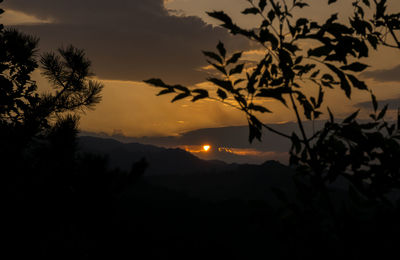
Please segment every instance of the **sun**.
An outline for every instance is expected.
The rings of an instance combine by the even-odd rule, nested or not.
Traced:
[[[206,153],[207,152],[210,150],[211,146],[209,145],[203,145],[203,149]]]

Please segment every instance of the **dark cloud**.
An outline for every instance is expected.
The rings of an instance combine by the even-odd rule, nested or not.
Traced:
[[[391,69],[382,70],[378,70],[370,71],[362,73],[362,76],[366,78],[370,78],[378,81],[385,82],[391,82],[400,81],[400,65],[397,66]]]
[[[387,104],[388,104],[388,109],[391,110],[397,110],[398,107],[400,107],[400,97],[397,98],[380,100],[378,101],[380,106],[381,107],[382,107]],[[361,108],[370,109],[372,109],[372,103],[371,101],[368,101],[364,102],[358,103],[354,106]]]
[[[13,0],[4,2],[5,10],[10,9],[30,14],[42,19],[50,19],[55,23],[18,26],[25,32],[39,36],[41,40],[41,50],[47,50],[54,49],[62,45],[71,44],[86,50],[94,65],[94,70],[99,77],[108,79],[131,80],[142,80],[151,77],[160,77],[168,81],[176,83],[194,83],[205,79],[205,74],[197,69],[206,64],[200,50],[207,49],[214,49],[219,39],[225,42],[232,49],[247,49],[249,44],[245,39],[232,37],[223,29],[213,27],[204,23],[199,17],[181,17],[171,16],[164,7],[162,0],[116,0],[112,1],[100,0],[34,0]]]

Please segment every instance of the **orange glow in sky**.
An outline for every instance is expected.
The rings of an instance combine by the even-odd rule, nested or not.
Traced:
[[[204,144],[203,149],[205,152],[210,151],[208,150],[212,147],[209,145],[205,145]]]

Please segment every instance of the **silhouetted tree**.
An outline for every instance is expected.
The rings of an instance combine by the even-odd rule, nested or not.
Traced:
[[[86,57],[84,51],[71,46],[40,55],[37,54],[38,39],[14,29],[5,29],[1,24],[0,31],[0,153],[1,185],[6,194],[4,212],[6,227],[3,231],[8,242],[7,247],[16,259],[29,255],[43,258],[69,259],[74,258],[85,259],[92,255],[99,255],[102,240],[109,241],[106,234],[110,234],[115,200],[118,195],[133,185],[144,172],[146,165],[145,160],[134,164],[130,173],[108,169],[107,158],[79,152],[77,135],[78,131],[79,113],[92,108],[101,100],[102,84],[92,80],[91,63]],[[42,74],[48,79],[52,88],[51,92],[41,93],[31,74],[39,68]]]
[[[58,54],[52,53],[47,53],[41,56],[40,62],[42,74],[48,78],[55,90],[54,93],[39,94],[36,83],[31,77],[31,73],[39,67],[36,53],[37,39],[13,29],[1,29],[0,34],[1,53],[0,58],[1,75],[0,112],[0,126],[1,132],[2,158],[13,157],[17,154],[21,154],[34,137],[46,136],[52,127],[58,127],[65,118],[69,123],[73,122],[77,123],[76,119],[71,121],[69,117],[64,117],[63,114],[77,111],[92,107],[100,101],[100,92],[103,87],[100,83],[87,79],[92,75],[89,69],[90,63],[85,56],[83,51],[70,46],[64,49],[59,49]]]
[[[392,217],[399,215],[395,205],[400,202],[388,198],[393,191],[400,192],[400,133],[396,124],[384,120],[388,105],[379,110],[375,95],[357,75],[369,66],[359,61],[362,57],[369,57],[370,51],[382,46],[399,48],[400,13],[388,14],[385,0],[353,0],[354,14],[349,18],[350,24],[341,23],[336,12],[321,23],[306,17],[294,16],[294,11],[312,5],[311,1],[301,0],[248,0],[249,6],[242,13],[246,15],[255,15],[262,19],[259,27],[251,29],[240,28],[224,11],[209,11],[208,15],[220,21],[222,26],[234,35],[241,35],[258,44],[265,50],[265,56],[254,66],[241,62],[242,51],[228,56],[223,43],[217,44],[217,52],[203,51],[209,64],[220,73],[222,77],[211,77],[207,80],[217,87],[215,93],[201,88],[194,89],[179,85],[170,85],[155,77],[144,82],[162,89],[157,95],[174,94],[172,102],[189,97],[193,102],[206,98],[218,101],[234,107],[245,114],[249,127],[249,141],[261,140],[263,128],[291,140],[290,164],[296,168],[299,178],[295,178],[300,205],[287,200],[284,193],[278,188],[274,190],[286,205],[285,215],[289,246],[295,256],[301,259],[316,256],[332,258],[342,257],[350,253],[367,256],[370,252],[379,255],[380,249],[374,251],[371,247],[382,248],[374,236],[385,236],[384,243],[390,248],[384,253],[394,250],[391,233],[384,223],[392,223]],[[339,123],[327,107],[329,119],[321,130],[311,134],[306,132],[303,125],[304,120],[315,120],[322,115],[326,88],[340,88],[349,100],[354,89],[371,92],[373,111],[370,122],[362,123],[357,120],[358,110]],[[280,132],[258,119],[259,113],[273,112],[260,101],[274,99],[291,108],[296,118],[300,134]],[[342,176],[349,181],[349,200],[338,207],[330,191],[330,184],[336,181]],[[338,253],[327,256],[327,250],[333,249]],[[345,1],[327,0],[327,5]],[[315,87],[314,95],[308,95],[310,87]],[[372,14],[371,18],[366,18],[367,8]],[[361,216],[353,213],[358,211],[364,212]]]
[[[250,6],[241,13],[248,15],[258,15],[262,20],[258,28],[244,29],[234,23],[230,17],[222,11],[215,11],[207,14],[222,22],[222,26],[235,35],[241,35],[260,44],[265,50],[265,55],[256,66],[245,70],[245,63],[240,61],[242,51],[227,57],[227,52],[222,42],[217,45],[217,53],[207,51],[203,52],[212,66],[222,74],[221,78],[207,78],[217,87],[216,96],[204,89],[192,89],[179,85],[168,85],[158,78],[144,81],[162,89],[159,95],[175,93],[172,102],[189,97],[193,102],[205,98],[216,100],[239,109],[246,115],[249,126],[249,142],[255,138],[261,140],[262,128],[292,140],[293,146],[291,150],[291,164],[299,166],[299,170],[309,176],[320,191],[324,191],[326,184],[336,180],[338,176],[345,176],[366,196],[381,197],[391,189],[399,189],[399,165],[396,160],[399,151],[398,130],[395,125],[383,121],[388,106],[379,111],[375,97],[364,82],[356,74],[363,71],[369,66],[358,61],[361,58],[369,56],[370,49],[377,49],[377,45],[389,45],[387,35],[380,32],[381,27],[387,28],[397,43],[395,31],[399,30],[398,20],[399,14],[386,15],[386,1],[374,1],[376,11],[371,21],[365,20],[363,8],[372,8],[370,1],[353,1],[355,11],[349,25],[340,22],[337,14],[333,14],[322,24],[305,17],[293,17],[293,10],[307,8],[309,2],[296,0],[289,4],[285,1],[248,1]],[[328,110],[331,119],[321,131],[311,135],[304,130],[303,120],[316,120],[322,113],[325,89],[339,87],[350,100],[353,88],[371,92],[374,113],[371,117],[373,122],[366,124],[356,123],[357,112],[348,117],[341,123],[335,123],[332,113]],[[259,102],[264,99],[274,99],[286,106],[291,106],[299,127],[300,137],[295,133],[282,133],[261,122],[257,117],[258,113],[271,113],[270,109]],[[317,96],[308,95],[304,90],[306,86],[316,86]],[[319,43],[317,47],[309,44],[311,41]],[[235,106],[226,100],[236,100]],[[330,0],[327,5],[337,2]],[[379,160],[377,166],[374,160]]]

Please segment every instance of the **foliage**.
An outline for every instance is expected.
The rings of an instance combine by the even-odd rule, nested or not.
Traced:
[[[254,68],[240,61],[242,51],[228,57],[223,43],[217,44],[217,53],[208,51],[203,52],[209,62],[223,77],[207,79],[218,88],[215,95],[204,89],[192,89],[178,85],[169,85],[158,79],[151,79],[144,81],[162,89],[159,95],[171,93],[176,94],[172,102],[188,97],[195,101],[205,98],[216,100],[233,106],[245,113],[249,126],[249,142],[255,138],[261,140],[262,127],[291,140],[293,145],[291,151],[291,164],[296,166],[300,172],[311,178],[314,188],[324,193],[328,184],[337,180],[338,176],[344,176],[363,194],[369,197],[381,198],[393,188],[399,189],[399,164],[396,160],[400,150],[398,129],[395,124],[385,123],[384,118],[387,107],[378,112],[375,96],[371,92],[375,114],[371,115],[373,121],[365,124],[356,122],[358,111],[340,123],[336,123],[328,107],[331,119],[322,130],[310,136],[304,130],[303,121],[317,119],[322,113],[325,89],[340,88],[349,100],[354,89],[370,91],[365,82],[359,79],[358,74],[369,66],[359,60],[368,57],[371,49],[377,49],[378,45],[391,45],[386,34],[390,33],[394,42],[398,43],[395,32],[399,29],[399,14],[386,14],[386,0],[373,1],[374,6],[367,0],[353,2],[354,14],[350,19],[350,25],[340,22],[337,14],[333,14],[322,23],[317,22],[305,17],[293,17],[293,11],[308,7],[308,1],[296,0],[292,1],[264,0],[256,1],[248,0],[250,6],[241,12],[246,15],[256,15],[263,18],[258,28],[245,29],[234,23],[230,17],[222,11],[208,12],[210,16],[220,21],[222,26],[235,35],[242,35],[262,46],[265,51],[265,55]],[[260,121],[257,116],[261,113],[271,113],[270,109],[259,102],[265,99],[274,99],[291,108],[297,119],[300,135],[279,132]],[[372,19],[368,20],[363,12],[365,8],[374,8],[375,12]],[[314,95],[308,94],[311,86],[315,87]],[[338,2],[329,0],[328,5]],[[382,28],[387,32],[381,33]]]
[[[352,26],[356,31],[357,34],[368,40],[375,50],[380,45],[393,48],[400,48],[400,43],[397,34],[400,29],[400,13],[393,13],[391,14],[387,12],[387,0],[372,0],[374,1],[366,0],[362,1],[358,0],[353,2],[353,5],[355,9],[354,16],[350,20]],[[364,9],[372,8],[374,12],[373,16],[367,20]]]
[[[38,56],[37,51],[38,39],[14,29],[5,29],[1,24],[0,29],[0,144],[0,164],[4,172],[5,183],[10,187],[10,198],[19,192],[31,195],[38,193],[33,190],[40,188],[48,191],[56,186],[61,192],[72,188],[79,193],[88,192],[95,178],[99,185],[97,195],[103,194],[110,195],[120,192],[125,187],[136,181],[144,171],[147,163],[143,160],[133,165],[131,172],[127,173],[116,171],[112,172],[107,169],[107,159],[85,154],[79,153],[77,138],[78,131],[79,113],[94,107],[101,99],[102,84],[91,79],[93,75],[90,68],[91,63],[87,58],[83,50],[70,46]],[[52,93],[47,92],[39,93],[37,84],[32,78],[32,73],[38,68],[49,81],[53,89]],[[22,187],[13,187],[17,182]],[[0,8],[0,15],[4,11]]]
[[[23,120],[24,111],[28,111],[30,107],[37,106],[40,98],[36,92],[37,88],[36,83],[32,81],[30,75],[38,66],[34,56],[37,43],[37,39],[20,33],[15,30],[8,30],[2,29],[0,36],[1,44],[1,68],[1,75],[0,77],[2,89],[0,96],[1,103],[0,110],[1,120],[2,124],[16,122]]]
[[[53,129],[65,123],[66,125],[75,124],[69,128],[76,134],[76,126],[78,122],[78,112],[92,107],[100,102],[103,85],[88,78],[93,75],[90,71],[90,62],[85,56],[84,51],[71,46],[59,49],[57,53],[46,53],[38,58],[37,49],[38,39],[20,32],[14,29],[6,29],[2,28],[0,32],[0,82],[1,86],[0,99],[0,143],[2,147],[1,156],[7,166],[14,167],[11,162],[27,153],[34,146],[44,141],[48,142]],[[32,78],[32,73],[39,68],[44,76],[48,78],[54,89],[53,93],[39,93],[37,84]]]
[[[48,78],[55,90],[54,94],[47,93],[40,95],[37,91],[37,85],[31,78],[31,73],[39,67],[36,57],[36,47],[39,40],[12,29],[2,29],[0,36],[2,48],[1,49],[1,78],[2,84],[0,116],[1,123],[5,125],[25,125],[33,121],[37,122],[37,129],[48,127],[51,119],[66,112],[72,112],[89,108],[100,102],[101,97],[100,93],[103,87],[100,83],[87,79],[92,75],[90,71],[90,62],[85,56],[84,51],[71,46],[58,50],[58,54],[52,53],[46,53],[41,56],[40,62],[43,75]]]
[[[290,201],[281,187],[276,187],[274,191],[283,204],[280,214],[287,241],[289,255],[302,259],[324,258],[333,259],[348,257],[359,259],[396,253],[395,245],[398,241],[398,228],[400,180],[400,164],[398,160],[400,153],[400,117],[397,124],[385,121],[387,105],[380,109],[373,93],[357,75],[369,66],[361,61],[380,47],[400,48],[398,37],[400,27],[400,13],[388,14],[386,0],[356,0],[352,2],[354,11],[347,24],[338,19],[340,14],[332,14],[322,24],[306,17],[293,17],[294,10],[308,7],[310,0],[248,0],[249,6],[242,13],[249,16],[256,15],[262,18],[260,25],[252,29],[245,29],[237,25],[224,11],[215,11],[207,13],[233,34],[243,36],[259,44],[265,51],[265,56],[254,66],[241,61],[242,51],[229,56],[222,42],[217,45],[217,52],[203,51],[209,62],[222,76],[207,78],[216,88],[215,93],[202,89],[193,89],[179,85],[170,85],[157,78],[144,81],[161,89],[158,95],[175,94],[172,102],[189,97],[193,102],[205,98],[216,100],[235,107],[246,115],[249,127],[249,141],[260,140],[263,128],[291,140],[290,163],[296,170],[297,174],[294,178],[296,189],[296,201]],[[322,129],[310,135],[303,127],[304,120],[315,120],[323,113],[326,89],[341,89],[349,100],[354,90],[369,91],[371,95],[373,111],[368,122],[357,120],[358,110],[339,122],[327,107],[329,118]],[[272,113],[271,109],[261,104],[264,99],[274,99],[291,108],[296,117],[299,130],[290,134],[277,131],[259,120],[260,113]],[[327,0],[327,5],[345,1]],[[348,187],[347,195],[342,193],[344,187]]]
[[[77,136],[78,131],[79,113],[91,108],[100,102],[103,85],[91,79],[90,61],[86,57],[84,51],[71,46],[38,56],[37,51],[38,39],[14,29],[6,29],[0,24],[0,151],[1,183],[6,195],[4,211],[4,235],[8,238],[5,247],[14,258],[36,255],[44,259],[51,258],[63,259],[80,258],[85,259],[96,243],[100,243],[98,226],[102,226],[101,232],[104,232],[104,223],[109,222],[113,214],[113,200],[140,178],[148,164],[143,160],[133,165],[130,172],[108,169],[107,158],[79,152]],[[38,68],[49,81],[53,89],[51,93],[40,93],[37,84],[32,78],[32,73]]]

